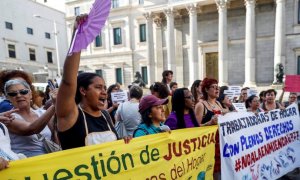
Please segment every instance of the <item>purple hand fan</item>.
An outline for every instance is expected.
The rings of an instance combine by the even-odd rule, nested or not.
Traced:
[[[109,14],[111,6],[111,0],[95,0],[95,1],[86,21],[78,26],[75,32],[75,34],[68,53],[70,55],[75,52],[79,52],[83,49],[86,49],[87,47],[96,37],[100,33],[101,29],[104,25],[107,18]]]

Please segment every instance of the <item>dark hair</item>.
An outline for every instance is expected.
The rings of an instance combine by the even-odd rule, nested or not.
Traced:
[[[165,72],[164,70],[162,74],[163,80],[162,78],[162,83],[166,84],[167,83],[166,78],[169,74],[172,74],[173,76],[173,71],[169,70],[165,70]]]
[[[263,98],[264,96],[265,91],[261,91],[259,94],[259,99],[260,103],[264,103],[263,102],[262,96]]]
[[[171,82],[170,85],[170,89],[174,86],[179,84],[176,83],[178,82]]]
[[[151,108],[153,107],[151,107],[147,109],[141,113],[140,112],[142,121],[141,123],[143,123],[147,125],[148,127],[151,126],[152,122],[153,123],[151,118],[149,116],[151,113]]]
[[[245,104],[246,108],[249,108],[250,106],[250,104],[255,97],[258,97],[256,95],[252,95],[246,99]]]
[[[36,96],[36,92],[34,86],[32,85],[33,81],[33,77],[29,74],[24,71],[18,70],[4,70],[0,72],[0,89],[1,93],[4,93],[4,86],[7,81],[14,78],[18,78],[19,77],[24,79],[29,85],[32,93],[32,99],[34,104],[35,102]]]
[[[159,96],[158,98],[159,98],[163,99],[168,97],[169,93],[169,91],[166,85],[160,82],[157,82],[153,83],[150,87],[150,89],[151,93],[156,92],[157,92]]]
[[[180,89],[176,89],[172,97],[172,112],[173,110],[176,114],[177,121],[177,125],[178,129],[185,128],[186,128],[184,117],[185,99],[185,91],[190,91],[186,88],[178,88]],[[199,125],[196,119],[193,109],[189,109],[189,113],[192,119],[192,121],[195,127],[199,127]]]
[[[141,98],[143,94],[143,92],[142,88],[136,85],[135,85],[131,86],[131,87],[129,91],[129,94],[130,98],[142,99]]]
[[[208,92],[207,94],[206,90],[209,89],[212,84],[218,84],[218,81],[216,79],[210,78],[206,78],[202,81],[202,85],[201,89],[203,94],[203,97],[206,101],[208,98]]]
[[[220,89],[220,95],[225,93],[224,92],[224,91],[229,89],[229,87],[227,86],[221,86]]]
[[[242,91],[247,90],[251,88],[248,87],[245,87],[240,90]]]
[[[80,103],[82,99],[82,96],[80,92],[80,88],[82,88],[87,89],[90,84],[92,84],[92,80],[96,77],[101,77],[99,78],[103,79],[102,77],[95,73],[94,73],[84,72],[86,73],[82,73],[78,75],[77,80],[76,94],[75,99],[76,104]]]
[[[192,85],[191,88],[191,92],[194,97],[195,101],[198,102],[198,94],[196,89],[199,87],[202,81],[200,80],[195,80]]]
[[[113,84],[109,86],[107,90],[107,97],[108,107],[109,109],[112,105],[111,94],[114,88],[119,87],[118,84]]]
[[[226,95],[227,94],[222,94],[224,93],[220,94],[218,98],[217,97],[217,101],[219,101],[219,103],[223,106],[221,107],[226,108],[222,101],[225,99]]]
[[[274,92],[275,97],[277,94],[276,90],[274,89],[269,89],[264,92],[264,96],[265,98],[267,94]]]

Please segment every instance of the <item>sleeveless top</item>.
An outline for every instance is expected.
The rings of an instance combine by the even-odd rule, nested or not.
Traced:
[[[11,141],[12,151],[16,153],[21,153],[28,157],[31,157],[39,155],[46,154],[47,153],[44,147],[43,142],[39,140],[36,134],[35,134],[28,136],[23,136],[17,135],[11,132],[10,133],[10,137]],[[51,132],[47,125],[40,133],[41,134],[46,138],[49,139],[51,139]],[[32,111],[38,115],[39,118],[45,111],[40,109],[36,110],[31,109]],[[16,113],[13,113],[13,115],[17,118],[14,120],[26,121],[23,117]]]
[[[78,115],[77,120],[73,126],[69,129],[65,131],[62,132],[58,131],[58,136],[63,150],[68,149],[70,149],[80,147],[84,147],[85,145],[85,141],[86,133],[84,119],[83,115],[81,111],[78,106]],[[105,110],[101,110],[102,114],[100,117],[95,117],[85,112],[83,112],[86,116],[86,121],[89,133],[95,132],[99,132],[108,131],[110,130],[108,126],[106,121],[103,116],[105,116],[112,130],[116,135],[117,137],[117,134],[114,128],[109,114]]]
[[[204,124],[210,121],[211,119],[215,114],[213,111],[209,110],[203,102],[202,103],[204,107],[202,122],[200,123]],[[218,105],[221,110],[222,108],[219,104],[218,102],[217,105]]]

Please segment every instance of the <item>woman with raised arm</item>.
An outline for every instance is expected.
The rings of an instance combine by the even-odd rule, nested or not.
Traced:
[[[106,110],[105,112],[105,103],[107,98],[106,87],[104,79],[95,73],[82,73],[77,77],[80,59],[80,51],[67,57],[64,66],[64,71],[57,98],[57,108],[56,108],[58,132],[59,139],[61,143],[62,149],[68,149],[106,142],[117,140],[117,134],[112,123],[110,116]],[[75,29],[78,23],[86,22],[87,16],[76,17]]]

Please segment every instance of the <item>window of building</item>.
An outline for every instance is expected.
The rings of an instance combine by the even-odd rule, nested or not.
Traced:
[[[101,47],[102,45],[102,39],[101,32],[100,34],[96,36],[95,41],[95,47]]]
[[[29,57],[31,61],[36,61],[36,56],[35,49],[31,48],[29,48]]]
[[[298,56],[297,65],[297,75],[300,75],[300,56]]]
[[[140,24],[139,28],[140,32],[140,42],[145,42],[146,40],[146,24]]]
[[[47,52],[47,59],[48,63],[53,63],[53,59],[52,52],[48,51]]]
[[[94,71],[96,72],[95,73],[100,76],[103,77],[103,74],[102,69],[98,69]]]
[[[114,41],[114,45],[117,45],[122,44],[122,39],[121,28],[113,28],[113,35]]]
[[[14,30],[13,29],[13,24],[9,22],[5,22],[6,29]]]
[[[141,68],[142,70],[142,78],[145,84],[148,84],[148,76],[147,67],[145,66]]]
[[[27,28],[27,34],[33,35],[33,29],[28,27]]]
[[[116,82],[122,85],[122,68],[116,68]]]
[[[139,0],[139,4],[141,5],[144,4],[144,0]]]
[[[298,2],[298,24],[300,24],[300,0]]]
[[[16,52],[15,45],[12,44],[8,44],[8,53],[10,58],[16,58]]]
[[[112,8],[118,8],[119,6],[119,0],[112,0]]]
[[[76,16],[80,15],[80,7],[75,7],[74,10],[74,15]]]
[[[47,32],[45,32],[45,38],[50,39],[51,39],[51,34]]]

